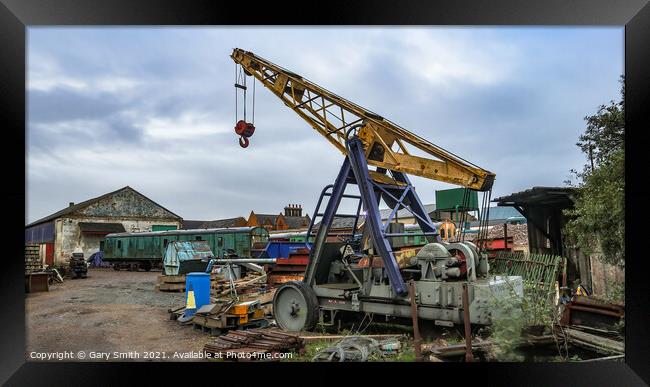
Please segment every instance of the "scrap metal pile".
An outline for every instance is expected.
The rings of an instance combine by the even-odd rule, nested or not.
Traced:
[[[245,360],[255,359],[255,357],[233,356],[233,354],[265,354],[293,352],[302,352],[304,349],[304,340],[298,336],[274,330],[259,330],[236,331],[230,331],[228,334],[217,337],[212,341],[205,344],[203,351],[210,354],[212,358],[217,358],[237,360],[247,359]]]
[[[513,243],[517,245],[528,244],[528,228],[527,224],[522,224],[518,225],[508,224],[507,227],[507,236],[513,238]],[[503,225],[496,225],[488,229],[487,235],[487,239],[493,239],[504,238],[504,229]],[[469,233],[464,236],[464,240],[468,241],[472,241],[477,238],[477,234],[469,234]]]
[[[402,346],[398,337],[392,338],[379,341],[369,337],[357,336],[352,336],[343,339],[334,345],[318,351],[312,359],[313,362],[365,362],[372,358],[383,358],[387,355],[396,355]]]

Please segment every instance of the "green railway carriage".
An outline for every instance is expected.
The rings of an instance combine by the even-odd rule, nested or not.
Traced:
[[[120,264],[138,265],[146,270],[150,270],[152,267],[160,265],[166,248],[169,242],[178,240],[182,241],[201,240],[207,241],[215,257],[223,257],[228,251],[234,251],[237,256],[249,258],[255,245],[266,244],[269,238],[268,231],[261,227],[234,227],[232,228],[177,230],[108,234],[102,244],[103,255],[102,260],[113,263],[114,267],[118,268]]]

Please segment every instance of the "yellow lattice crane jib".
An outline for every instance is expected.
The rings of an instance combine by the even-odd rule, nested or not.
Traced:
[[[380,168],[423,177],[469,188],[480,191],[489,191],[493,185],[495,174],[479,167],[428,141],[401,127],[385,118],[339,96],[296,74],[250,52],[235,48],[230,58],[242,67],[246,75],[254,77],[270,90],[314,129],[323,136],[343,154],[348,155],[345,143],[349,129],[359,124],[362,125],[357,134],[363,144],[368,164]],[[417,156],[412,153],[413,147],[435,158]],[[385,179],[386,175],[371,172],[372,179]]]

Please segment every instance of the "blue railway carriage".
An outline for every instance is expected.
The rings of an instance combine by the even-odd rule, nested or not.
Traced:
[[[207,241],[215,257],[222,257],[233,254],[240,257],[250,257],[254,248],[261,245],[265,246],[269,238],[268,231],[261,227],[234,227],[231,228],[199,229],[107,234],[102,244],[103,260],[112,263],[116,271],[125,266],[131,269],[141,268],[148,271],[152,268],[161,266],[165,249],[171,241],[185,241],[200,240]]]

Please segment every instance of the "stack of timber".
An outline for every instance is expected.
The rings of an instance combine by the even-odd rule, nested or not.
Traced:
[[[28,274],[35,272],[39,272],[43,270],[42,262],[39,254],[40,246],[37,244],[31,244],[29,245],[25,245],[25,273]]]
[[[182,275],[162,275],[158,276],[158,283],[155,289],[163,292],[185,292],[186,275]],[[217,278],[217,275],[213,273],[211,276],[211,283],[215,282]]]
[[[277,358],[265,357],[262,355],[276,353],[299,352],[304,351],[304,341],[299,336],[286,333],[277,330],[263,329],[255,329],[244,331],[232,331],[205,344],[203,351],[210,354],[212,358],[218,358],[237,361],[248,360],[278,360]],[[254,356],[241,356],[246,354]]]
[[[254,272],[248,274],[243,278],[233,281],[237,294],[240,295],[263,292],[267,287],[265,283],[266,278],[266,274]],[[224,279],[219,279],[212,282],[211,294],[217,298],[230,295],[231,293],[231,284],[230,280]]]

